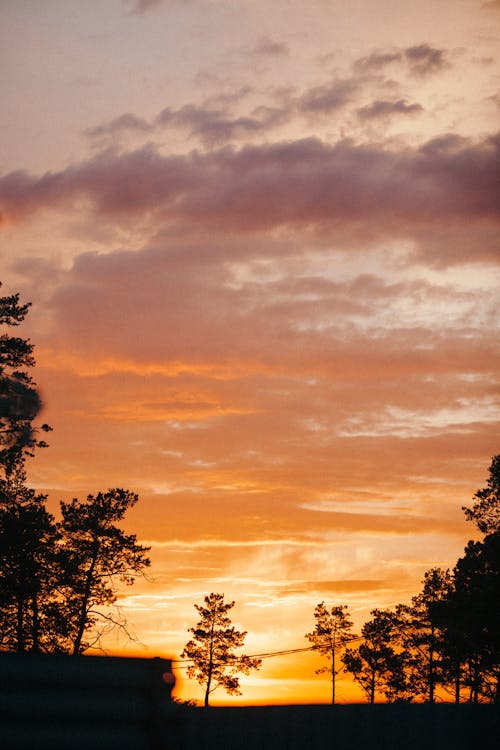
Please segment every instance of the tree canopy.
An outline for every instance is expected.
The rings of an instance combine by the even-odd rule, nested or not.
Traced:
[[[487,534],[500,531],[500,454],[493,457],[489,470],[489,475],[486,487],[477,491],[474,496],[475,501],[472,508],[463,507],[467,520],[474,522],[482,533]]]
[[[332,690],[332,704],[335,704],[335,681],[336,677],[342,669],[337,660],[338,651],[355,636],[350,633],[353,624],[348,613],[348,605],[340,605],[334,606],[330,609],[322,602],[315,607],[314,616],[316,621],[314,630],[304,636],[312,643],[313,649],[318,651],[330,661],[330,665],[316,670],[317,674],[326,672],[331,674]]]
[[[42,403],[34,381],[29,371],[35,364],[33,353],[33,344],[27,339],[12,335],[5,330],[0,336],[0,463],[5,475],[11,474],[23,461],[25,455],[31,455],[34,448],[43,447],[47,444],[37,437],[37,431],[33,423],[41,409]],[[0,326],[10,328],[18,326],[26,316],[32,303],[20,304],[18,294],[0,297]],[[46,431],[52,429],[44,423],[39,429]]]

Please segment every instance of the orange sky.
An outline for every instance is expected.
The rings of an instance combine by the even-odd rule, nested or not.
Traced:
[[[316,603],[348,604],[358,631],[372,609],[410,600],[428,567],[453,565],[472,532],[460,509],[485,482],[491,457],[498,452],[499,134],[499,3],[474,0],[404,3],[394,0],[193,0],[21,1],[0,6],[4,79],[0,183],[2,293],[18,292],[34,305],[22,330],[36,345],[36,377],[46,404],[43,419],[51,424],[50,447],[29,464],[29,481],[56,500],[121,485],[140,494],[126,525],[153,548],[151,578],[126,591],[121,606],[140,645],[109,639],[110,650],[178,657],[197,618],[193,605],[213,590],[235,600],[234,621],[247,631],[248,654],[306,647]],[[242,680],[243,702],[329,701],[330,690],[326,676],[315,676],[318,659],[307,653],[266,660],[261,671]],[[361,699],[344,677],[338,687],[339,700]],[[197,684],[179,680],[178,695],[200,698]]]

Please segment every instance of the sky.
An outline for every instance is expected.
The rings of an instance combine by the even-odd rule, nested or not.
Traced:
[[[429,567],[452,567],[474,531],[460,510],[486,482],[491,457],[499,452],[498,431],[500,1],[471,0],[159,0],[0,0],[2,91],[0,171],[1,291],[34,303],[20,332],[35,344],[37,381],[45,404],[43,419],[54,427],[49,443],[28,466],[30,484],[49,493],[50,503],[115,487],[131,489],[141,497],[124,524],[152,549],[149,578],[122,592],[121,609],[138,641],[109,637],[110,652],[178,658],[198,617],[193,605],[215,591],[234,601],[233,622],[247,632],[246,654],[306,648],[316,603],[348,605],[358,633],[372,609],[410,601]],[[328,676],[313,673],[321,663],[311,652],[267,659],[260,671],[242,679],[243,695],[230,703],[329,702]],[[201,689],[178,671],[177,696],[201,698]],[[345,676],[336,687],[340,701],[363,699]]]

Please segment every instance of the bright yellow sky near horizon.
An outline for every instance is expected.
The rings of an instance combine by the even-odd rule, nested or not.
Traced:
[[[316,603],[348,604],[358,633],[371,609],[410,601],[431,566],[452,567],[474,532],[460,509],[485,482],[491,457],[498,452],[498,382],[500,2],[481,0],[306,0],[43,0],[0,2],[3,149],[0,158],[0,277],[3,294],[16,292],[34,304],[20,331],[35,343],[37,381],[45,403],[43,419],[53,426],[49,446],[29,462],[29,482],[49,495],[54,512],[59,500],[121,485],[140,494],[125,526],[151,547],[151,575],[123,593],[120,605],[138,642],[109,638],[111,652],[178,657],[196,620],[195,604],[213,590],[235,601],[233,621],[248,633],[245,652],[255,654],[307,647]],[[308,652],[266,659],[261,670],[243,678],[241,698],[214,693],[214,704],[329,702],[330,687],[317,656]],[[338,682],[338,700],[363,700],[346,675]],[[179,673],[177,695],[200,699],[202,690]]]

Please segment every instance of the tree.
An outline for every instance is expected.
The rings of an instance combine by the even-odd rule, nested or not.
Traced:
[[[485,534],[493,533],[500,530],[500,454],[493,457],[489,470],[489,475],[486,487],[477,491],[474,496],[476,500],[472,508],[463,507],[467,520],[475,522],[480,531]]]
[[[469,691],[469,701],[478,702],[480,698],[500,703],[500,530],[486,536],[482,542],[470,541],[465,549],[465,555],[458,560],[454,570],[454,586],[449,598],[451,617],[447,618],[450,625],[445,630],[445,639],[456,647],[458,633],[461,656],[466,668],[462,680]]]
[[[15,478],[0,479],[0,644],[2,648],[19,652],[30,651],[38,652],[44,650],[44,635],[46,631],[46,606],[51,597],[57,578],[54,560],[54,551],[56,547],[56,531],[53,518],[47,511],[45,505],[46,497],[25,486],[22,474],[18,472]]]
[[[252,670],[261,667],[261,659],[235,654],[234,650],[243,646],[247,631],[239,631],[232,625],[228,613],[236,602],[224,602],[224,594],[212,593],[204,598],[205,606],[194,604],[195,608],[200,615],[200,619],[196,626],[187,630],[195,636],[185,646],[180,658],[191,660],[187,670],[188,677],[197,680],[199,684],[205,687],[204,704],[208,708],[210,695],[220,686],[224,688],[228,694],[240,694],[238,673],[247,674]]]
[[[127,535],[116,525],[137,501],[137,495],[121,489],[113,489],[95,496],[89,495],[86,502],[61,503],[62,520],[57,525],[45,506],[46,496],[37,494],[26,486],[25,457],[46,443],[38,438],[33,422],[43,405],[28,369],[34,366],[33,347],[29,340],[3,333],[0,337],[0,466],[3,475],[0,479],[0,646],[17,651],[63,651],[78,654],[99,640],[103,630],[95,627],[99,621],[124,627],[124,622],[102,610],[117,600],[115,585],[117,580],[129,585],[150,563],[146,554],[149,548],[138,545],[134,534]],[[20,305],[19,294],[0,297],[0,325],[18,326],[25,319],[31,303]],[[83,640],[94,628],[93,641]],[[44,432],[52,428],[41,425]]]
[[[349,617],[346,605],[333,606],[329,611],[323,601],[315,607],[314,616],[316,620],[315,630],[304,635],[313,645],[313,649],[319,651],[321,655],[330,660],[331,664],[316,670],[316,674],[325,673],[330,673],[332,682],[332,704],[335,704],[335,680],[341,669],[337,664],[336,658],[339,651],[350,640],[354,637],[350,633],[353,624]]]
[[[31,455],[35,447],[45,447],[46,443],[38,438],[33,423],[42,406],[41,400],[28,369],[34,366],[33,347],[29,340],[3,333],[0,337],[0,463],[6,476],[12,474],[23,461],[25,455]],[[17,327],[24,319],[28,312],[31,303],[20,305],[19,294],[0,297],[0,326]],[[51,428],[45,424],[40,428],[48,432]]]
[[[443,635],[439,607],[448,597],[452,580],[450,572],[437,567],[425,572],[421,594],[412,597],[412,606],[398,605],[396,613],[400,621],[399,630],[399,638],[403,648],[413,657],[408,663],[410,667],[410,680],[415,693],[431,703],[435,702],[437,685],[444,682],[443,664],[441,650]]]
[[[363,625],[362,632],[363,642],[355,649],[346,648],[342,660],[345,671],[350,672],[365,694],[369,703],[373,704],[377,693],[382,692],[390,703],[399,700],[408,700],[410,696],[410,691],[406,675],[406,669],[408,656],[406,651],[397,651],[392,645],[398,625],[398,621],[395,615],[389,611],[375,609],[371,611],[372,619]]]
[[[45,497],[24,486],[19,473],[15,477],[0,481],[0,646],[9,650],[20,651],[62,652],[77,655],[99,642],[103,632],[117,626],[125,627],[125,623],[108,609],[117,599],[116,581],[131,585],[150,563],[146,555],[148,548],[138,545],[135,535],[126,535],[116,524],[137,500],[137,496],[128,491],[116,489],[88,497],[86,503],[75,500],[61,504],[62,519],[58,524],[45,508]]]
[[[63,594],[64,604],[64,616],[59,618],[65,630],[59,633],[65,650],[70,650],[76,656],[90,646],[83,638],[101,619],[110,622],[110,617],[103,613],[102,607],[107,607],[116,601],[115,580],[131,585],[150,563],[147,553],[150,548],[139,545],[134,534],[127,534],[115,524],[123,519],[125,512],[137,502],[138,496],[130,491],[119,489],[111,489],[106,492],[88,496],[84,503],[75,498],[70,503],[61,502],[62,521],[57,525],[61,539],[58,551],[59,565],[62,572],[60,590]],[[61,612],[61,601],[53,615]],[[94,637],[95,641],[99,640],[99,631]],[[113,625],[121,624],[111,619]]]

